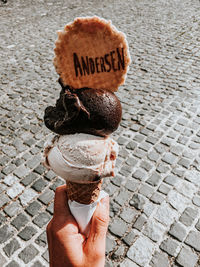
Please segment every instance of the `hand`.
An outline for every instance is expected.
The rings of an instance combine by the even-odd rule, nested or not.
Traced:
[[[66,190],[66,186],[64,185],[57,188],[55,193],[54,208],[54,214],[52,219],[49,223],[47,227],[47,235],[50,263],[50,267],[103,267],[105,263],[105,246],[106,234],[108,226],[109,218],[109,197],[105,197],[105,198],[101,200],[96,209],[92,219],[90,229],[90,233],[88,238],[79,232],[79,227],[71,213],[68,206],[68,202]]]

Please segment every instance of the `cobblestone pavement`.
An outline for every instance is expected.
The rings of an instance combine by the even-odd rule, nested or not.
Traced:
[[[200,265],[200,91],[200,2],[196,0],[168,0],[86,1],[82,0],[68,1],[52,1],[9,0],[6,4],[0,3],[0,54],[1,60],[0,69],[1,89],[0,102],[0,130],[1,144],[0,167],[1,171],[0,190],[0,266],[28,266],[35,267],[48,266],[48,255],[45,228],[52,215],[53,201],[55,188],[64,182],[40,164],[44,141],[52,134],[43,126],[43,109],[50,103],[54,104],[60,90],[57,81],[58,77],[52,65],[54,42],[57,38],[56,31],[77,16],[96,15],[112,20],[115,26],[127,34],[132,60],[126,84],[119,89],[118,95],[123,105],[123,117],[121,125],[114,135],[120,146],[120,151],[117,163],[117,177],[104,183],[104,187],[110,195],[110,223],[106,251],[107,259],[106,266],[134,267],[139,266],[163,267],[172,266],[196,267]]]

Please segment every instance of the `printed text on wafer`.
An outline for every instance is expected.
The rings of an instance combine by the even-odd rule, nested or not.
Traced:
[[[73,53],[73,57],[74,67],[76,77],[86,75],[90,75],[96,73],[108,72],[113,71],[115,72],[125,68],[124,52],[124,48],[116,48],[116,50],[111,51],[103,56],[99,57],[92,57],[84,56],[86,57],[80,56],[78,56],[77,53]]]

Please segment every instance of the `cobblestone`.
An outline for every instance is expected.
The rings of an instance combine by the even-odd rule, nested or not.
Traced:
[[[145,266],[149,261],[150,255],[152,254],[154,246],[153,244],[148,238],[144,237],[139,237],[136,241],[130,248],[127,253],[127,256],[132,260],[141,266]]]
[[[177,222],[175,223],[171,226],[171,227],[169,232],[172,236],[176,238],[180,241],[183,241],[185,238],[187,234],[187,230],[186,229],[181,223]]]
[[[185,209],[181,216],[179,220],[185,225],[187,226],[191,226],[196,217],[197,217],[198,211],[195,209],[189,207]]]
[[[106,256],[106,266],[119,267],[135,266],[146,267],[185,266],[197,267],[199,254],[198,250],[200,205],[200,96],[199,39],[198,41],[200,12],[197,0],[169,1],[158,0],[154,1],[143,0],[139,1],[116,1],[114,6],[110,1],[96,1],[86,0],[82,6],[78,0],[71,1],[38,1],[36,6],[33,1],[17,0],[4,3],[0,0],[0,30],[1,40],[0,49],[1,67],[0,75],[1,85],[0,108],[0,173],[0,266],[15,266],[48,267],[49,262],[46,238],[46,226],[53,213],[53,201],[55,188],[65,182],[51,171],[46,170],[41,161],[41,155],[46,138],[54,135],[44,127],[43,118],[45,106],[54,104],[60,89],[57,81],[58,77],[52,63],[54,43],[56,39],[56,31],[63,28],[65,24],[78,16],[89,16],[94,14],[111,20],[118,29],[126,33],[132,59],[125,85],[120,87],[116,93],[123,106],[123,119],[118,129],[112,136],[121,146],[116,166],[116,178],[105,180],[103,187],[110,194],[110,217],[108,245]],[[30,235],[24,240],[18,235],[29,228],[32,227],[38,232]],[[17,240],[21,248],[15,249],[15,244]],[[10,29],[14,22],[15,26]]]
[[[191,231],[187,237],[185,241],[185,243],[189,245],[195,249],[195,250],[200,251],[200,241],[199,243],[200,237],[200,232],[196,231]]]
[[[194,253],[193,253],[191,249],[187,247],[183,247],[180,252],[178,256],[176,262],[177,260],[177,263],[184,267],[188,267],[189,266],[194,267],[196,264],[198,260],[198,256]]]
[[[177,256],[177,254],[178,254],[180,250],[180,246],[178,242],[170,238],[169,238],[165,240],[161,243],[160,247],[163,251],[167,252],[170,256]]]
[[[20,246],[19,242],[15,239],[11,240],[3,249],[4,250],[6,255],[9,257],[17,250],[21,247]]]

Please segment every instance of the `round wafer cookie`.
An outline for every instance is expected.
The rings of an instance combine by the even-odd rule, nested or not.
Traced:
[[[116,29],[111,23],[111,22],[95,16],[95,17],[76,18],[73,23],[66,25],[63,31],[58,31],[58,38],[56,42],[54,64],[57,72],[60,76],[63,84],[68,85],[76,89],[85,87],[97,89],[108,89],[112,91],[117,91],[118,87],[124,83],[130,60],[128,45],[124,34]]]

